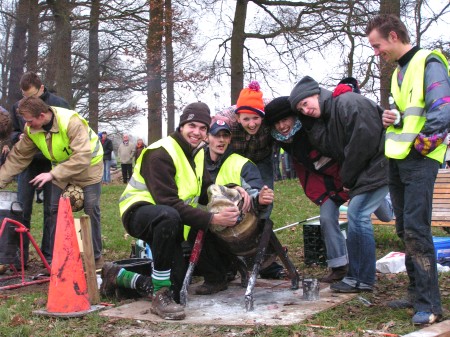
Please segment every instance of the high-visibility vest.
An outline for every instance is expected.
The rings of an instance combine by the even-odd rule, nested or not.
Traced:
[[[147,187],[144,179],[140,173],[142,162],[145,152],[151,149],[156,149],[162,147],[166,150],[174,162],[175,170],[175,180],[178,190],[178,197],[187,204],[193,207],[197,206],[198,201],[201,191],[204,166],[204,149],[199,150],[194,158],[195,166],[195,172],[193,169],[179,144],[171,137],[166,137],[150,145],[144,149],[136,162],[134,169],[133,174],[119,200],[119,206],[121,217],[129,207],[138,202],[147,202],[154,205],[156,204],[153,197]],[[190,229],[190,226],[185,226],[184,235],[186,240]]]
[[[72,116],[77,116],[88,128],[88,135],[90,140],[91,154],[91,166],[100,162],[103,158],[103,148],[97,134],[90,128],[86,120],[75,111],[57,107],[51,107],[58,124],[59,132],[51,134],[51,143],[52,145],[51,154],[46,141],[46,132],[42,131],[31,133],[30,127],[26,126],[26,132],[30,138],[41,151],[45,157],[51,161],[53,166],[69,159],[70,155],[72,154],[72,150],[70,147],[70,141],[67,132],[69,122]]]
[[[241,180],[241,172],[243,167],[246,163],[250,161],[249,159],[235,153],[233,153],[223,162],[219,171],[216,178],[215,184],[220,185],[226,185],[232,183],[240,186],[242,185]]]
[[[449,68],[446,58],[439,51],[419,50],[410,61],[400,88],[397,79],[399,69],[397,68],[392,76],[391,85],[391,92],[397,106],[402,115],[402,127],[389,126],[386,131],[385,154],[387,157],[397,159],[404,159],[409,153],[417,136],[422,129],[426,121],[424,80],[425,72],[425,63],[430,53],[440,58],[447,68]],[[443,143],[426,156],[441,162],[442,164],[447,146]]]

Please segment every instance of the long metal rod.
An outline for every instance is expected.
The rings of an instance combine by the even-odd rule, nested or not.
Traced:
[[[284,226],[280,228],[274,229],[273,232],[275,232],[288,228],[295,226],[299,224],[307,222],[318,219],[320,218],[320,214],[319,216],[312,217],[301,221]]]
[[[197,234],[191,254],[189,262],[189,266],[184,279],[180,293],[180,305],[186,306],[187,302],[188,288],[191,281],[193,272],[195,267],[197,263],[202,249],[203,244],[204,230],[199,230]]]

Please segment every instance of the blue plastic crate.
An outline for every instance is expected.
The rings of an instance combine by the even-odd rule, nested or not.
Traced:
[[[450,260],[450,237],[433,237],[433,241],[438,262],[441,261],[446,260],[446,261]]]

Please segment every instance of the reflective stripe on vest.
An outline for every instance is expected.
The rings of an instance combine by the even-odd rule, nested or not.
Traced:
[[[392,76],[391,85],[391,89],[392,95],[398,107],[402,114],[403,125],[399,129],[392,125],[388,127],[386,131],[385,154],[387,157],[397,159],[404,159],[409,153],[417,136],[422,129],[426,121],[424,80],[425,72],[425,64],[427,57],[431,54],[439,57],[448,69],[448,63],[444,56],[438,51],[419,50],[410,61],[400,88],[397,79],[399,68],[397,68]],[[426,156],[443,163],[446,148],[446,144],[442,144]]]
[[[148,190],[144,179],[140,173],[142,162],[142,158],[147,150],[163,147],[168,153],[173,160],[176,172],[175,175],[175,180],[178,190],[178,196],[186,204],[196,208],[201,191],[202,181],[204,166],[204,150],[202,149],[197,153],[194,159],[195,165],[195,172],[193,169],[180,146],[172,137],[166,137],[152,144],[143,150],[135,165],[133,174],[125,190],[121,196],[119,202],[119,206],[121,217],[129,207],[138,202],[146,202],[155,205],[154,198]],[[186,240],[190,229],[189,225],[184,228],[184,236]]]
[[[242,187],[241,179],[241,175],[242,169],[245,164],[251,160],[233,152],[223,163],[216,178],[215,184],[220,185],[226,185],[232,183]]]
[[[72,153],[72,149],[70,147],[70,141],[67,132],[69,122],[72,116],[77,116],[88,128],[88,135],[90,140],[91,154],[91,166],[96,164],[103,160],[103,149],[97,134],[90,128],[86,120],[75,111],[57,107],[51,107],[57,122],[59,131],[56,133],[51,133],[51,143],[52,149],[51,154],[46,141],[46,132],[41,132],[31,133],[29,125],[26,127],[26,131],[29,137],[42,152],[44,156],[52,162],[52,165],[54,165],[67,161]]]

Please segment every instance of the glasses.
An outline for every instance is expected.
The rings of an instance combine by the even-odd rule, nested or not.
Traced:
[[[39,87],[34,93],[30,94],[25,91],[22,90],[22,96],[27,98],[30,97],[35,96],[39,93],[40,89]]]
[[[24,119],[24,122],[29,124],[33,122],[32,121],[36,118],[33,117],[32,118],[28,120]]]

